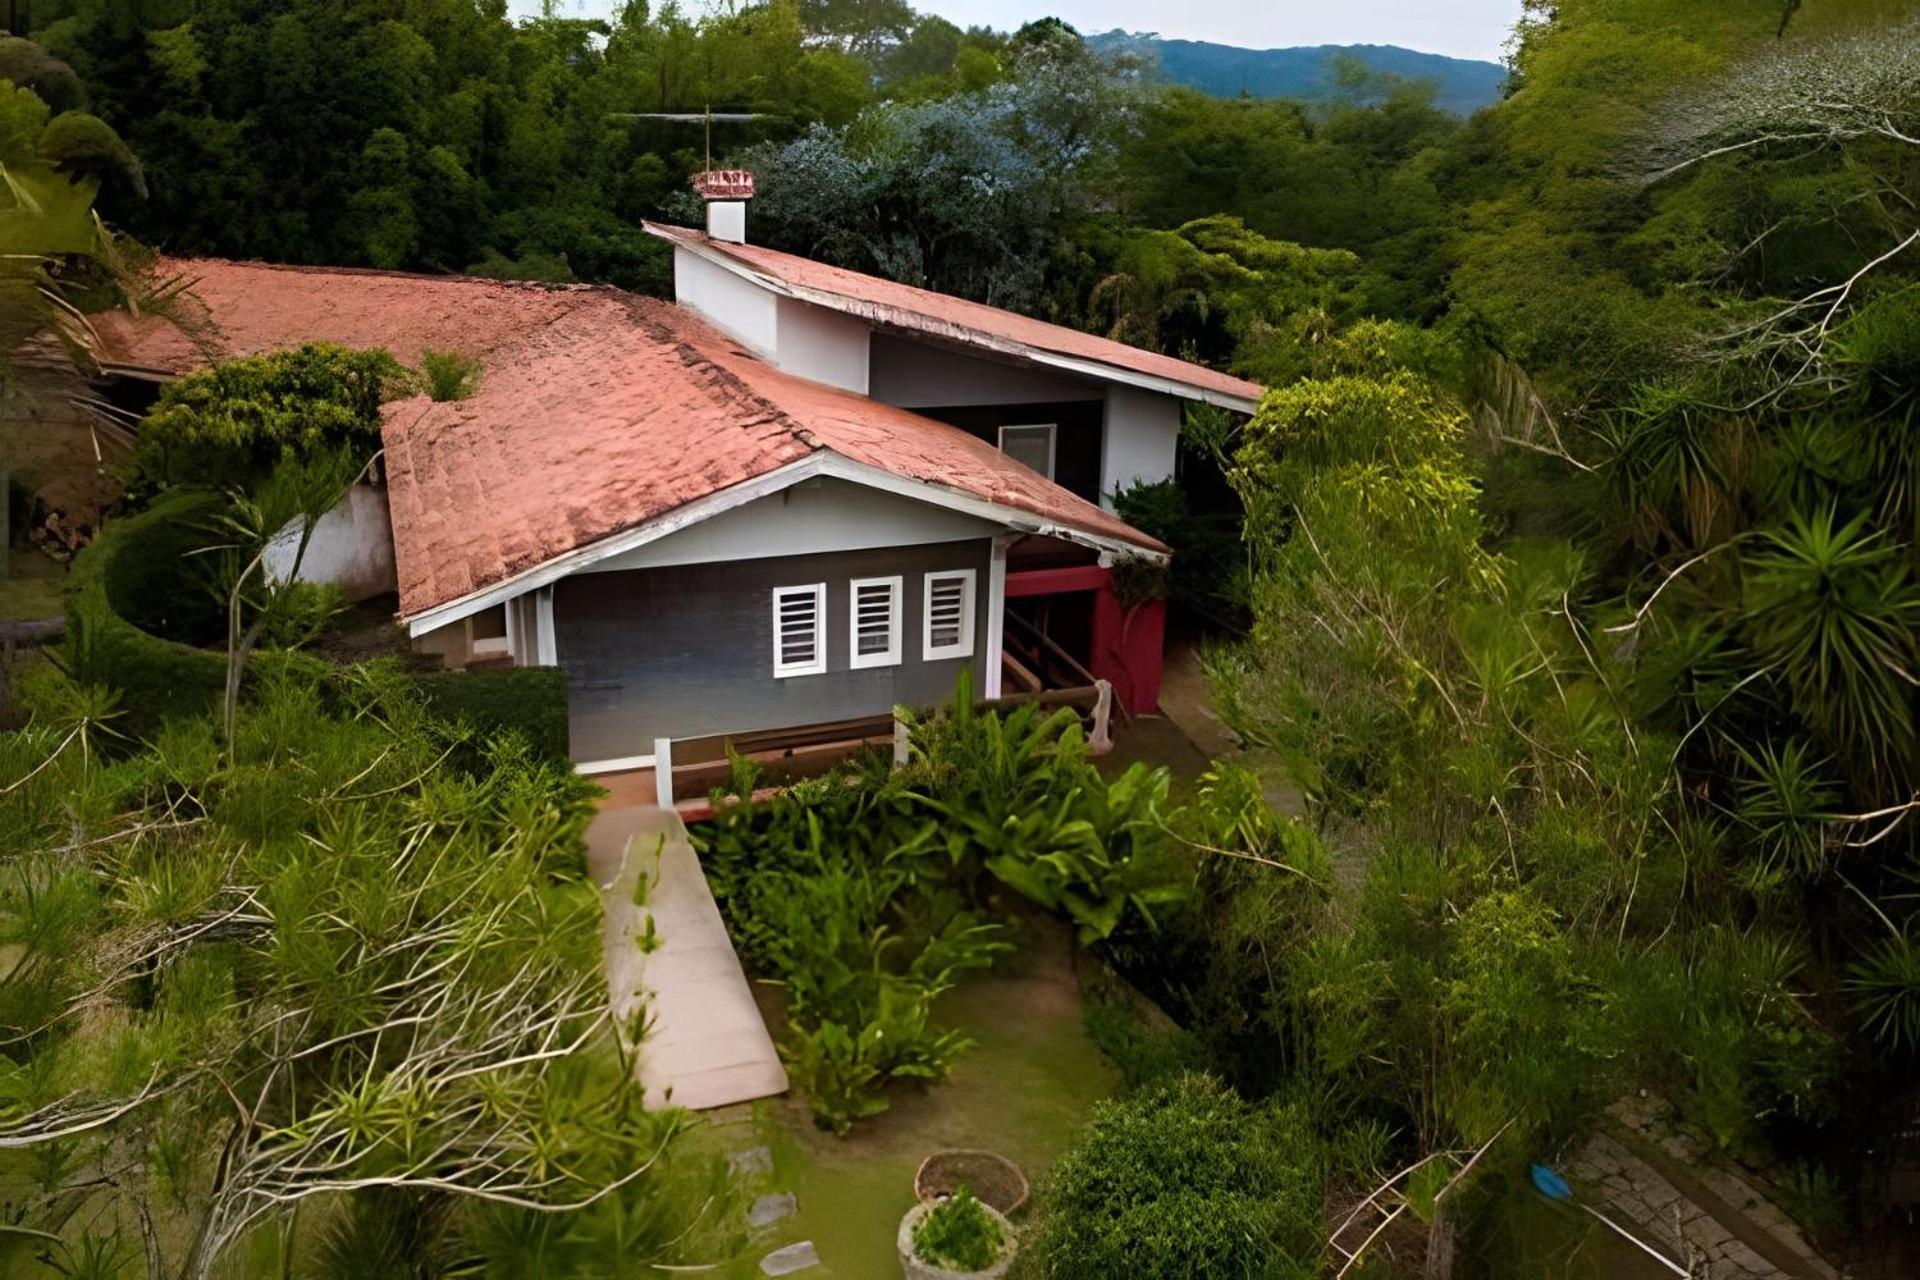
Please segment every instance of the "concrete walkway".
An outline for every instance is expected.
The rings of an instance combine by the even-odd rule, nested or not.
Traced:
[[[648,1105],[706,1109],[783,1093],[789,1084],[679,816],[648,805],[602,809],[587,831],[588,867],[602,889],[605,909],[604,962],[615,1012],[624,1025],[644,1005],[645,1029],[637,1068]]]

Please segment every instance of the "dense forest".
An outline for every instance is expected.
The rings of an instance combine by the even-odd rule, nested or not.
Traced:
[[[1104,1028],[1132,1087],[1057,1172],[1028,1264],[1053,1277],[1321,1274],[1329,1205],[1435,1153],[1485,1153],[1475,1180],[1410,1196],[1422,1221],[1460,1233],[1456,1275],[1546,1275],[1517,1192],[1531,1158],[1556,1150],[1623,1095],[1657,1092],[1726,1159],[1762,1172],[1819,1240],[1874,1270],[1894,1135],[1914,1127],[1920,1054],[1920,576],[1920,16],[1899,0],[1526,0],[1501,101],[1465,120],[1437,108],[1432,86],[1349,70],[1335,101],[1223,99],[1164,85],[1049,19],[1007,35],[914,15],[902,0],[770,0],[705,14],[633,0],[616,22],[507,21],[499,0],[35,0],[26,39],[0,38],[1,245],[35,261],[0,272],[13,337],[139,282],[151,253],[232,256],[667,288],[666,263],[639,221],[698,217],[685,178],[712,158],[757,171],[753,239],[1215,364],[1271,388],[1251,420],[1190,411],[1183,439],[1185,483],[1120,495],[1122,513],[1176,547],[1170,596],[1205,634],[1213,695],[1237,735],[1305,795],[1305,819],[1276,817],[1247,768],[1222,762],[1170,830],[1186,858],[1180,903],[1116,915],[1094,950],[1171,1015],[1171,1029]],[[40,774],[16,842],[60,818],[51,778],[105,807],[133,784],[71,759],[41,776],[36,739],[8,746],[8,791]],[[251,769],[282,751],[300,696],[284,691],[252,718]],[[140,784],[178,795],[211,746],[183,738]],[[0,1056],[0,1123],[14,1123],[44,1082]],[[330,780],[378,756],[346,716]],[[4,942],[26,945],[35,914],[12,895]],[[412,715],[384,686],[355,695],[371,715]],[[659,117],[711,110],[755,117],[711,126]],[[510,759],[501,787],[552,788]],[[559,1104],[546,1093],[513,1101],[519,1118]]]

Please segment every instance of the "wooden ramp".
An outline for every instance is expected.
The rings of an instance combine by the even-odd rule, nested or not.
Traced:
[[[708,1109],[785,1092],[788,1081],[678,814],[648,805],[603,809],[587,830],[588,866],[602,889],[605,906],[605,964],[615,1012],[625,1022],[644,1003],[646,1032],[639,1051],[638,1073],[649,1105]]]

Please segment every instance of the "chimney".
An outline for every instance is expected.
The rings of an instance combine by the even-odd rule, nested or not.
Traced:
[[[745,243],[747,202],[754,194],[754,175],[747,170],[706,170],[693,175],[692,186],[707,203],[707,232],[713,239],[735,243]]]

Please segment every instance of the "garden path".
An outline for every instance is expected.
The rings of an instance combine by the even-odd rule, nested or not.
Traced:
[[[624,1023],[644,1005],[647,1030],[639,1051],[638,1073],[649,1107],[672,1105],[700,1111],[786,1092],[788,1081],[679,815],[649,805],[603,808],[587,830],[588,866],[603,892],[605,965],[615,1013]]]

